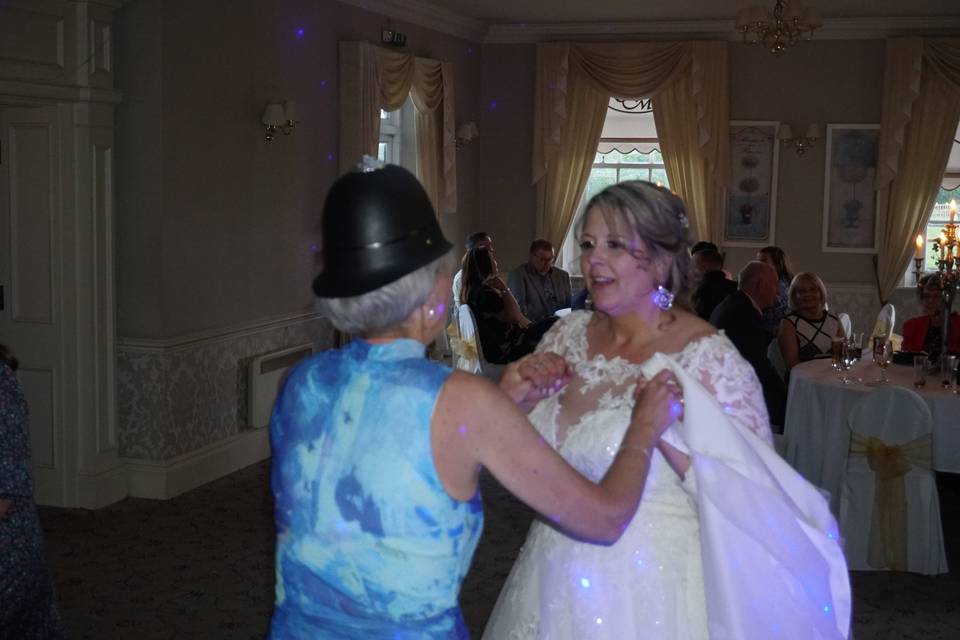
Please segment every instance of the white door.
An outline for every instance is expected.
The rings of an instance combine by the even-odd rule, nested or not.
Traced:
[[[35,491],[38,503],[61,504],[64,496],[63,407],[64,391],[62,341],[63,309],[59,308],[61,281],[61,230],[60,139],[56,105],[27,108],[0,108],[0,285],[2,289],[2,308],[0,312],[0,341],[8,346],[20,360],[19,377],[29,405]]]

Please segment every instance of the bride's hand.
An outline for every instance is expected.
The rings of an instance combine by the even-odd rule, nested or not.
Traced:
[[[566,385],[572,374],[565,360],[555,353],[546,352],[531,354],[509,364],[502,375],[499,385],[523,410],[528,411],[540,400],[556,393]]]
[[[664,369],[650,380],[639,379],[634,394],[635,402],[632,412],[632,419],[644,421],[651,426],[658,437],[672,424],[683,417],[683,402],[682,389],[673,372],[668,369]]]

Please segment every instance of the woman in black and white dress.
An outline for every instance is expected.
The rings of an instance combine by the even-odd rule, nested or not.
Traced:
[[[827,311],[827,290],[821,279],[813,272],[801,272],[794,277],[788,292],[790,312],[781,322],[778,334],[779,347],[788,368],[823,355],[830,355],[833,338],[843,335],[842,327],[838,318]]]

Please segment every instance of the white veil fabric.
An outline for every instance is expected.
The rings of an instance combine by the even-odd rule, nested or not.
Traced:
[[[655,354],[643,367],[648,378],[664,368],[670,368],[682,385],[685,403],[684,420],[671,428],[688,449],[695,477],[710,640],[766,640],[774,638],[791,640],[844,639],[849,637],[851,606],[849,579],[836,522],[823,495],[790,466],[768,444],[747,429],[735,426],[711,393],[667,355]]]

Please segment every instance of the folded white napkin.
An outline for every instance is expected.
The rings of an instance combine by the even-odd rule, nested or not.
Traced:
[[[895,309],[893,305],[888,303],[882,307],[878,314],[872,335],[873,338],[880,337],[888,341],[893,333],[895,321]]]
[[[852,324],[849,315],[846,313],[840,313],[838,317],[844,333],[844,336],[848,338],[851,336],[852,330]]]

